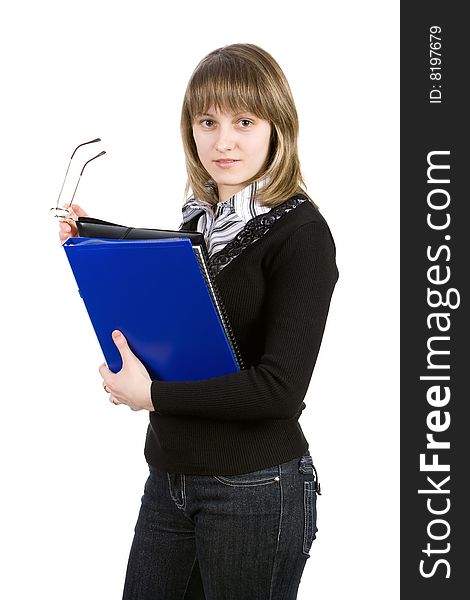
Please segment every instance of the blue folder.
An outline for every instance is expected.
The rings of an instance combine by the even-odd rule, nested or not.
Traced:
[[[122,366],[120,355],[111,337],[112,330],[119,329],[126,337],[131,349],[146,367],[152,379],[171,381],[185,381],[205,379],[240,371],[241,361],[221,302],[202,256],[198,256],[189,238],[137,240],[71,237],[63,245],[69,262],[108,366],[114,372],[118,372]]]

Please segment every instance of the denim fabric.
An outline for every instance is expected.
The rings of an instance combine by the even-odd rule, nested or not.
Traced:
[[[307,455],[260,471],[235,476],[208,476],[167,473],[152,467],[145,488],[128,564],[123,600],[288,600],[296,598],[301,577],[316,531],[316,498],[319,488],[311,456]]]

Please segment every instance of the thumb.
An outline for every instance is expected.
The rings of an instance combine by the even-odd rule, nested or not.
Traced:
[[[122,360],[124,366],[126,361],[129,357],[133,355],[133,354],[129,347],[126,339],[124,335],[118,330],[114,330],[112,333],[112,338],[114,342],[120,353]]]

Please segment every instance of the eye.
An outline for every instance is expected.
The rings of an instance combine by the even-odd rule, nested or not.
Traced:
[[[242,128],[248,128],[252,123],[252,121],[248,119],[242,119],[238,122],[241,124]]]
[[[213,120],[209,119],[204,119],[200,121],[200,124],[205,128],[210,128],[213,126],[214,122]]]

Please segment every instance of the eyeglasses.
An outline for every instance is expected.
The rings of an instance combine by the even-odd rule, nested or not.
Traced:
[[[71,199],[67,206],[59,207],[60,200],[69,171],[72,160],[78,149],[83,146],[101,141],[101,138],[97,138],[90,141],[82,143],[76,147],[71,156],[68,165],[57,200],[56,206],[49,210],[54,211],[54,217],[65,219],[72,218],[72,213],[71,208],[77,189],[86,166],[92,161],[106,153],[104,150],[90,159],[84,164],[80,174]]]

